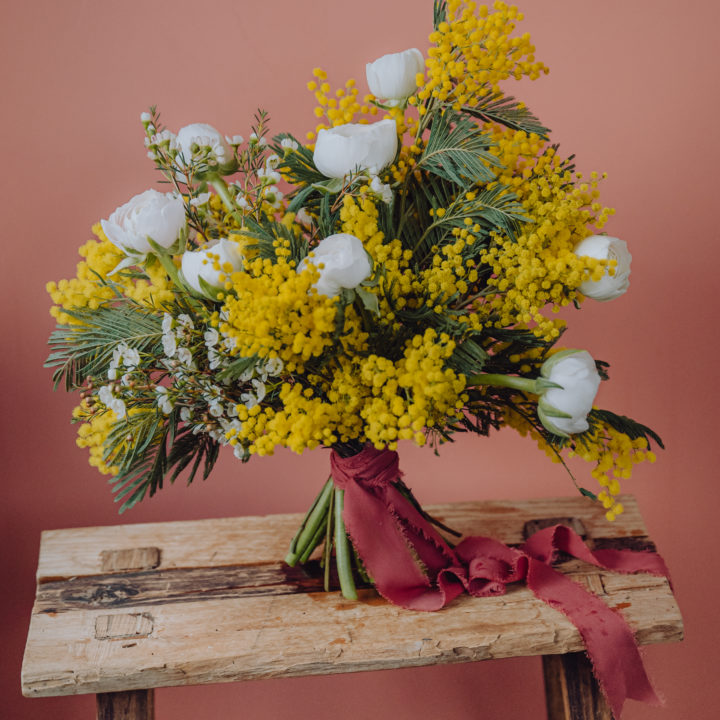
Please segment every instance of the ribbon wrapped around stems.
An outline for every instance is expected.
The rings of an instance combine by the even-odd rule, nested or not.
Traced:
[[[344,491],[343,521],[348,534],[377,590],[390,602],[408,609],[430,611],[441,609],[464,591],[478,597],[504,594],[508,583],[523,581],[537,597],[565,614],[579,630],[599,684],[615,717],[619,717],[626,698],[657,704],[659,700],[648,679],[633,633],[621,615],[613,611],[599,598],[551,567],[556,552],[562,551],[601,568],[624,573],[642,572],[668,576],[668,571],[662,558],[654,553],[606,549],[591,551],[571,528],[558,525],[537,532],[518,550],[490,537],[468,537],[452,549],[394,483],[401,477],[397,453],[368,446],[355,456],[344,458],[333,450],[331,458],[332,477],[336,487]]]

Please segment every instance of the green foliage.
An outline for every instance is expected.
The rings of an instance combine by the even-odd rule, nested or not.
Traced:
[[[417,163],[417,168],[425,170],[451,181],[462,188],[469,188],[476,184],[491,182],[495,176],[494,168],[498,166],[498,159],[487,151],[492,143],[488,136],[479,130],[477,125],[468,118],[450,109],[446,109],[443,114],[438,114],[433,120],[428,141]]]
[[[486,95],[475,107],[465,106],[463,109],[467,114],[484,122],[495,122],[510,128],[536,134],[546,141],[550,132],[524,104],[515,100],[512,96],[508,96],[501,93]]]
[[[52,332],[48,343],[52,351],[43,366],[54,369],[53,382],[56,389],[61,382],[68,391],[79,387],[89,378],[99,376],[105,377],[114,350],[119,343],[123,342],[142,353],[154,354],[162,335],[161,319],[156,313],[148,312],[131,300],[123,298],[114,304],[107,304],[95,309],[88,308],[63,311],[79,323],[59,326]]]
[[[644,438],[650,446],[651,441],[655,442],[660,448],[664,449],[662,438],[650,428],[626,416],[616,414],[608,410],[601,410],[593,409],[589,416],[589,421],[596,419],[608,425],[617,431],[626,435],[633,440],[639,438]]]
[[[298,236],[287,226],[275,220],[263,216],[259,222],[251,217],[245,218],[245,228],[242,234],[253,239],[257,242],[248,246],[248,251],[257,251],[262,258],[276,259],[276,242],[285,240],[289,245],[290,254],[289,258],[298,262],[308,254],[307,241],[302,235]]]
[[[171,484],[187,466],[191,466],[187,482],[191,484],[202,464],[204,480],[208,477],[219,454],[219,444],[204,433],[194,434],[188,425],[178,430],[178,416],[176,410],[167,418],[150,407],[135,413],[129,413],[126,420],[116,422],[105,444],[105,458],[108,463],[119,468],[119,473],[111,479],[115,502],[122,502],[120,513],[132,507],[147,496],[153,496],[157,490],[162,488],[164,479],[168,474]]]

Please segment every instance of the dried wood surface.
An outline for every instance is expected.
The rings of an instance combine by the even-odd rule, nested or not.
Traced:
[[[582,650],[579,633],[564,616],[538,600],[522,585],[509,586],[506,596],[480,599],[463,596],[435,614],[414,612],[391,606],[369,589],[360,591],[359,602],[345,601],[338,592],[322,592],[317,572],[288,568],[280,561],[301,518],[296,515],[272,516],[50,531],[43,533],[38,573],[38,593],[33,613],[23,669],[23,692],[29,696],[112,692],[164,686],[360,671],[517,656],[556,654]],[[590,544],[647,546],[646,530],[633,498],[625,497],[626,514],[613,523],[606,522],[600,508],[582,498],[512,502],[461,503],[427,508],[436,517],[464,534],[488,535],[509,543],[521,543],[527,521],[571,516],[583,524]],[[557,566],[624,614],[641,644],[679,640],[682,636],[682,620],[666,579],[643,575],[615,575],[571,559]]]

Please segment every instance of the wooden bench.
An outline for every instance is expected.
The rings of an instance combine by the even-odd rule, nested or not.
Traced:
[[[510,586],[505,596],[479,599],[463,595],[442,611],[426,613],[403,610],[389,604],[370,589],[361,590],[359,602],[346,601],[338,592],[323,592],[320,572],[288,567],[281,561],[301,516],[279,515],[44,531],[42,536],[35,601],[22,671],[22,692],[29,697],[97,693],[98,719],[150,720],[153,716],[153,688],[171,686],[351,672],[534,655],[543,656],[549,719],[611,719],[591,675],[577,630],[566,617],[540,601],[523,585]],[[605,521],[601,508],[582,497],[547,500],[478,502],[427,507],[436,518],[465,535],[488,535],[508,543],[522,543],[525,534],[562,518],[586,536],[590,547],[652,548],[634,498],[624,497],[625,512],[614,524]],[[667,580],[650,575],[616,575],[568,558],[557,566],[623,613],[641,645],[681,640],[682,620]]]

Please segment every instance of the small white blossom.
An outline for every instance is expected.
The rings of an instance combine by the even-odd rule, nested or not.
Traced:
[[[166,312],[163,317],[162,326],[162,330],[165,335],[170,332],[173,326],[174,321],[173,316]]]
[[[208,348],[211,348],[217,345],[219,341],[219,334],[216,328],[208,328],[203,335],[205,343]]]
[[[187,423],[191,420],[191,416],[192,416],[190,408],[186,407],[182,407],[180,411],[180,418],[183,422]]]
[[[191,369],[196,369],[193,360],[192,353],[188,348],[184,347],[178,347],[176,355],[180,363]]]
[[[197,197],[190,200],[190,205],[196,207],[204,205],[210,200],[211,193],[207,192],[205,193],[200,193]]]
[[[297,142],[290,138],[283,138],[280,144],[282,148],[291,150],[292,151],[296,151],[299,147]]]
[[[280,174],[269,166],[265,168],[259,168],[257,172],[258,177],[265,179],[268,184],[276,184],[283,178]]]
[[[102,386],[98,392],[98,398],[106,407],[114,412],[118,420],[124,419],[126,416],[126,407],[123,400],[114,396],[112,392],[111,386]]]
[[[255,370],[252,366],[246,369],[239,375],[238,380],[241,382],[248,382],[253,377]]]
[[[169,415],[172,411],[174,403],[168,395],[168,391],[166,387],[162,386],[156,386],[154,390],[157,396],[156,401],[159,408],[164,414]]]
[[[171,358],[175,356],[177,349],[177,343],[176,338],[174,333],[168,332],[163,335],[162,338],[163,350],[166,357]]]
[[[243,136],[239,135],[227,136],[226,134],[225,138],[228,144],[232,146],[237,146],[241,145],[244,141]]]
[[[393,199],[393,195],[391,187],[387,184],[382,183],[378,177],[374,176],[370,184],[370,189],[379,196],[382,201],[387,204],[391,203]]]
[[[151,121],[152,117],[150,113],[146,112],[142,112],[140,118],[142,123],[148,123]]]
[[[268,375],[273,376],[277,376],[282,372],[283,368],[283,361],[278,357],[273,358],[268,358],[264,365],[264,370]]]
[[[313,219],[304,207],[297,212],[295,217],[295,221],[303,227],[307,229],[311,228],[313,223]]]
[[[210,414],[214,417],[221,417],[224,413],[224,407],[223,409],[221,398],[215,398],[208,404]]]
[[[281,204],[284,194],[274,186],[269,186],[264,188],[262,195],[264,200],[270,204],[273,208],[278,209],[280,208]]]
[[[180,314],[177,318],[178,323],[182,326],[190,330],[194,330],[194,325],[192,320],[190,316],[186,314]]]

